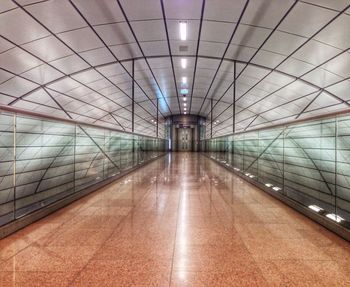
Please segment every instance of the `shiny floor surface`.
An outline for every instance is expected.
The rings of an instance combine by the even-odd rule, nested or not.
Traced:
[[[173,153],[150,164],[117,181],[103,189],[82,199],[9,237],[0,241],[0,286],[293,286],[350,286],[350,244],[227,171],[209,159],[197,154],[183,153]]]

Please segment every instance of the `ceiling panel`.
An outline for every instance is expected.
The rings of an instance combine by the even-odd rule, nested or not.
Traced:
[[[251,0],[243,11],[246,1],[214,0],[207,1],[199,0],[159,1],[155,0],[115,1],[105,0],[43,1],[21,0],[15,2],[3,0],[0,9],[0,104],[66,117],[68,113],[74,118],[122,128],[109,113],[113,112],[124,128],[130,129],[130,112],[132,104],[132,81],[134,80],[134,101],[137,120],[140,124],[137,131],[154,134],[155,129],[150,120],[157,115],[155,99],[159,98],[159,113],[160,117],[184,112],[184,102],[192,114],[210,115],[210,100],[215,99],[216,134],[230,133],[232,129],[233,93],[235,87],[236,95],[236,120],[238,129],[251,128],[286,121],[301,116],[321,114],[349,107],[349,101],[350,52],[349,15],[343,12],[350,7],[348,1],[309,0],[299,2],[292,7],[294,0]],[[186,21],[187,40],[180,40],[179,21]],[[182,77],[186,77],[188,93],[186,102],[181,95]],[[135,64],[135,74],[132,80],[132,60]],[[182,58],[187,60],[186,68],[181,66]]]

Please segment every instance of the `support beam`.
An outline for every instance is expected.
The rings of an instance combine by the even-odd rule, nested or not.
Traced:
[[[211,108],[210,117],[210,124],[211,126],[210,131],[210,138],[214,137],[213,136],[213,98],[211,98],[210,104]]]
[[[232,114],[233,122],[233,133],[235,133],[236,116],[236,61],[234,61],[234,74],[233,91],[233,116]]]
[[[132,60],[132,131],[134,134],[135,123],[134,114],[135,116],[134,104],[135,100],[134,102],[135,94],[135,82],[134,78],[135,74],[134,76],[135,70],[135,62],[136,61]]]
[[[158,139],[159,135],[159,100],[157,97],[157,104],[156,102],[157,109],[156,124],[156,136]]]

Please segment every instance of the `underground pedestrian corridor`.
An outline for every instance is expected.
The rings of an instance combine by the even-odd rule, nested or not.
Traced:
[[[350,287],[350,0],[0,0],[0,287],[58,287],[63,286],[132,287],[162,286],[313,287]]]
[[[233,174],[206,157],[193,153],[173,153],[161,158],[118,180],[8,237],[1,242],[0,283],[4,286],[111,286],[350,286],[350,246],[346,241]]]

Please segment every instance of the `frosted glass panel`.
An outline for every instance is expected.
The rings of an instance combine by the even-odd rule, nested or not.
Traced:
[[[206,140],[201,144],[210,157],[232,168],[251,180],[263,185],[271,191],[287,197],[306,207],[317,206],[322,214],[335,214],[341,217],[343,225],[348,229],[350,220],[350,116],[340,116],[338,117],[303,122],[243,133],[220,137]]]
[[[60,200],[80,191],[135,167],[163,154],[167,148],[166,140],[85,125],[74,123],[59,121],[8,113],[0,113],[0,226]]]

